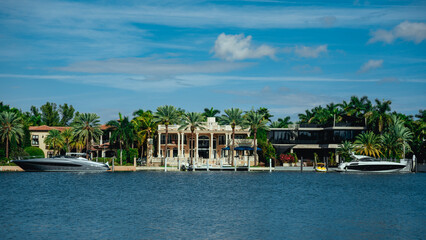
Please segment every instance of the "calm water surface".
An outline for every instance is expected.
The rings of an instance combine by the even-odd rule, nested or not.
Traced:
[[[4,173],[0,174],[0,239],[425,239],[426,209],[426,174],[384,174],[380,175],[295,173],[201,172],[134,172],[87,174],[65,173]]]

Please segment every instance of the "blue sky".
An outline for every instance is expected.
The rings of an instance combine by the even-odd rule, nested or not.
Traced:
[[[247,110],[267,106],[275,117],[291,116],[293,121],[297,121],[297,114],[316,106],[349,99],[353,95],[392,100],[392,110],[414,115],[420,109],[426,109],[426,1],[341,1],[337,4],[333,1],[238,1],[125,1],[79,1],[49,1],[1,0],[0,5],[0,101],[28,112],[31,105],[40,106],[46,102],[65,103],[72,104],[79,112],[96,112],[104,122],[116,118],[119,112],[129,115],[138,108],[155,110],[158,106],[168,104],[191,111],[201,111],[206,107],[214,107],[221,110],[235,106]]]

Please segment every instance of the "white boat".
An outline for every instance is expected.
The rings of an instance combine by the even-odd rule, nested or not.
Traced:
[[[378,159],[368,156],[360,155],[356,155],[352,154],[353,161],[341,163],[338,167],[336,171],[341,172],[368,172],[387,173],[398,172],[407,167],[408,162],[406,161],[396,162],[386,161]]]
[[[99,172],[106,171],[110,169],[108,164],[98,162],[94,162],[82,157],[82,156],[86,154],[76,153],[67,153],[66,156],[58,156],[51,158],[37,158],[33,159],[15,160],[11,162],[13,162],[24,170],[27,171],[35,171],[39,172],[54,171],[79,172]]]

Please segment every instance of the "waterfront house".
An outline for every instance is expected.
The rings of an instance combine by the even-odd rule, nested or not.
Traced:
[[[353,126],[349,123],[337,123],[331,126],[323,125],[323,126],[312,124],[292,124],[287,128],[271,128],[268,137],[276,150],[277,155],[284,153],[296,153],[296,154],[300,160],[303,156],[303,160],[314,161],[314,153],[318,154],[320,162],[325,159],[329,159],[330,153],[334,153],[335,161],[336,163],[340,162],[339,154],[337,152],[338,146],[344,141],[349,141],[353,142],[358,135],[366,130],[366,126]]]
[[[216,117],[210,117],[203,123],[204,129],[196,129],[194,133],[194,137],[191,142],[191,130],[179,130],[180,125],[168,125],[168,149],[167,154],[168,160],[168,164],[173,165],[177,165],[178,161],[188,161],[192,155],[196,165],[202,165],[208,163],[214,165],[227,164],[231,164],[230,159],[230,153],[229,149],[232,144],[232,129],[230,125],[219,125],[216,121]],[[235,133],[235,147],[236,149],[234,159],[239,166],[247,164],[249,159],[252,166],[254,161],[253,151],[249,150],[238,150],[243,148],[248,149],[253,148],[253,139],[247,139],[250,135],[250,130],[241,128],[240,126],[236,126]],[[147,164],[159,165],[165,157],[165,137],[166,129],[164,125],[158,125],[158,134],[156,144],[157,148],[156,156]],[[194,153],[190,151],[193,145]],[[152,139],[150,144],[153,144]]]
[[[53,151],[44,143],[44,139],[49,135],[49,130],[59,130],[60,132],[72,127],[67,127],[51,126],[44,125],[40,126],[29,126],[29,130],[31,137],[31,146],[38,147],[43,150],[45,157],[53,157]],[[108,130],[108,126],[104,125],[101,125],[101,129],[103,133],[98,142],[92,142],[91,156],[94,157],[98,156],[101,157],[110,157],[114,155],[114,153],[109,147],[109,140],[111,136],[111,132]],[[76,151],[76,148],[71,151]]]

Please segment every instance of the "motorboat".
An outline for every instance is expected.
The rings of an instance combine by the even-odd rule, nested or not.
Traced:
[[[327,169],[324,163],[317,163],[315,167],[315,171],[320,172],[327,172]]]
[[[50,171],[78,172],[97,172],[106,171],[110,169],[108,163],[103,163],[91,161],[83,157],[86,154],[82,153],[68,153],[64,156],[57,156],[50,158],[40,158],[13,160],[12,162],[19,166],[25,171],[41,172]]]
[[[398,172],[407,167],[407,162],[403,161],[399,162],[395,162],[378,159],[368,156],[360,155],[356,155],[352,154],[353,161],[341,163],[338,167],[336,171],[341,172],[368,172],[387,173]]]

